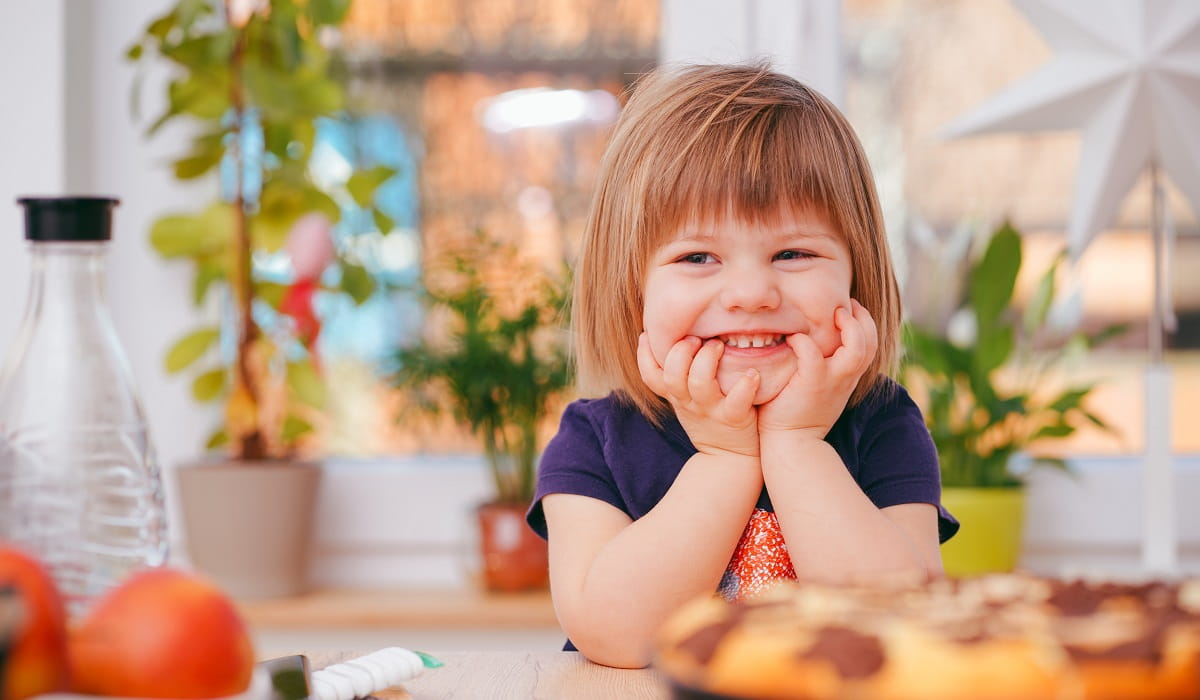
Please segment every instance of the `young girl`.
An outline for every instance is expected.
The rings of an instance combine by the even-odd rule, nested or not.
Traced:
[[[700,66],[645,77],[624,109],[604,158],[577,268],[574,312],[578,368],[584,385],[607,397],[573,402],[542,458],[529,524],[549,541],[551,586],[558,618],[575,646],[595,663],[638,668],[649,662],[658,625],[684,601],[716,590],[731,600],[753,594],[776,579],[843,581],[941,574],[939,546],[958,526],[939,506],[940,482],[935,450],[916,404],[884,374],[896,361],[900,303],[869,165],[849,124],[828,100],[789,77],[755,66]]]

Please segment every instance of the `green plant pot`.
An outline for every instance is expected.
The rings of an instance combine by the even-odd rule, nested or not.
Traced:
[[[1018,563],[1022,537],[1026,496],[1023,488],[965,488],[951,487],[942,490],[942,505],[961,522],[961,528],[957,534],[942,546],[941,551],[945,572],[951,576],[967,576],[993,572],[1011,572]]]

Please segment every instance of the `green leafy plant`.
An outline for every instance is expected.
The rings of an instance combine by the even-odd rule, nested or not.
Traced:
[[[421,407],[436,414],[446,409],[481,441],[493,480],[498,502],[525,505],[533,498],[539,445],[537,429],[574,380],[561,324],[568,285],[566,273],[558,277],[538,275],[519,264],[514,250],[489,241],[479,234],[468,249],[448,252],[444,269],[427,271],[426,279],[441,278],[438,286],[425,289],[425,301],[433,317],[440,315],[445,319],[444,336],[426,338],[397,352],[396,385],[418,392]],[[484,259],[504,273],[502,283],[487,279],[477,263]]]
[[[1111,428],[1085,404],[1093,384],[1072,385],[1048,392],[1051,374],[1067,357],[1076,356],[1124,331],[1124,325],[1113,325],[1091,335],[1081,331],[1055,332],[1047,320],[1055,299],[1056,277],[1066,254],[1060,254],[1040,277],[1035,291],[1022,312],[1013,305],[1013,292],[1022,261],[1021,234],[1007,222],[991,233],[982,256],[971,265],[957,317],[975,330],[953,340],[946,327],[930,328],[911,321],[905,323],[901,379],[911,388],[923,410],[940,460],[944,487],[1017,487],[1022,481],[1009,470],[1011,456],[1038,443],[1069,436],[1086,423],[1111,432]],[[1039,457],[1034,461],[1065,469],[1067,464],[1061,458]]]
[[[168,350],[166,370],[176,373],[203,363],[191,386],[197,400],[225,400],[225,423],[208,442],[211,448],[228,443],[235,457],[252,460],[291,454],[326,396],[314,354],[319,322],[312,308],[312,293],[323,289],[351,295],[359,304],[373,293],[373,277],[348,252],[330,250],[340,281],[327,287],[323,267],[309,279],[284,282],[261,273],[254,260],[279,255],[302,217],[319,215],[332,226],[346,210],[362,213],[385,235],[393,224],[374,204],[375,190],[396,171],[386,167],[358,168],[337,186],[324,188],[315,182],[310,165],[319,120],[346,118],[346,96],[337,76],[335,56],[323,42],[345,19],[350,0],[255,0],[251,3],[211,0],[178,0],[165,14],[153,20],[128,51],[127,58],[140,65],[165,61],[171,68],[166,110],[149,126],[148,137],[176,120],[189,122],[195,134],[187,151],[172,162],[175,178],[188,181],[224,171],[228,192],[198,212],[165,215],[153,223],[149,242],[164,258],[190,260],[194,265],[193,301],[201,307],[215,290],[227,295],[233,309],[232,342],[220,342],[226,331],[216,324],[190,331]],[[278,321],[267,333],[258,318],[265,315]],[[142,80],[133,89],[136,109]]]

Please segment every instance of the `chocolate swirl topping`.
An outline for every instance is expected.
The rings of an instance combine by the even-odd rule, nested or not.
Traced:
[[[1055,582],[1047,602],[1056,608],[1065,616],[1089,615],[1097,612],[1103,603],[1114,598],[1127,598],[1132,601],[1136,601],[1138,606],[1151,611],[1179,609],[1177,598],[1177,586],[1161,582],[1151,582],[1139,584],[1107,583],[1091,584],[1078,580],[1067,582]]]
[[[1080,661],[1113,660],[1140,661],[1148,661],[1157,665],[1161,660],[1162,652],[1162,633],[1152,633],[1137,639],[1103,648],[1089,648],[1077,645],[1063,645],[1066,651],[1073,660]]]
[[[800,656],[804,659],[820,659],[830,661],[841,677],[849,679],[858,679],[868,677],[879,671],[885,663],[884,649],[880,639],[874,636],[865,634],[843,627],[824,627],[817,631],[817,639],[809,649]]]
[[[698,629],[678,644],[678,648],[692,657],[702,664],[707,664],[714,655],[722,640],[726,637],[730,630],[737,626],[738,622],[737,618],[730,618],[706,625]]]
[[[1064,615],[1071,616],[1080,616],[1094,614],[1100,606],[1111,594],[1102,587],[1090,586],[1084,582],[1076,580],[1068,583],[1056,583],[1047,602]]]

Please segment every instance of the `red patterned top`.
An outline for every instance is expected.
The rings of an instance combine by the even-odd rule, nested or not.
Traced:
[[[780,579],[791,580],[797,579],[776,514],[760,508],[754,511],[732,555],[731,559],[718,587],[718,593],[727,600],[735,601],[754,596]]]

